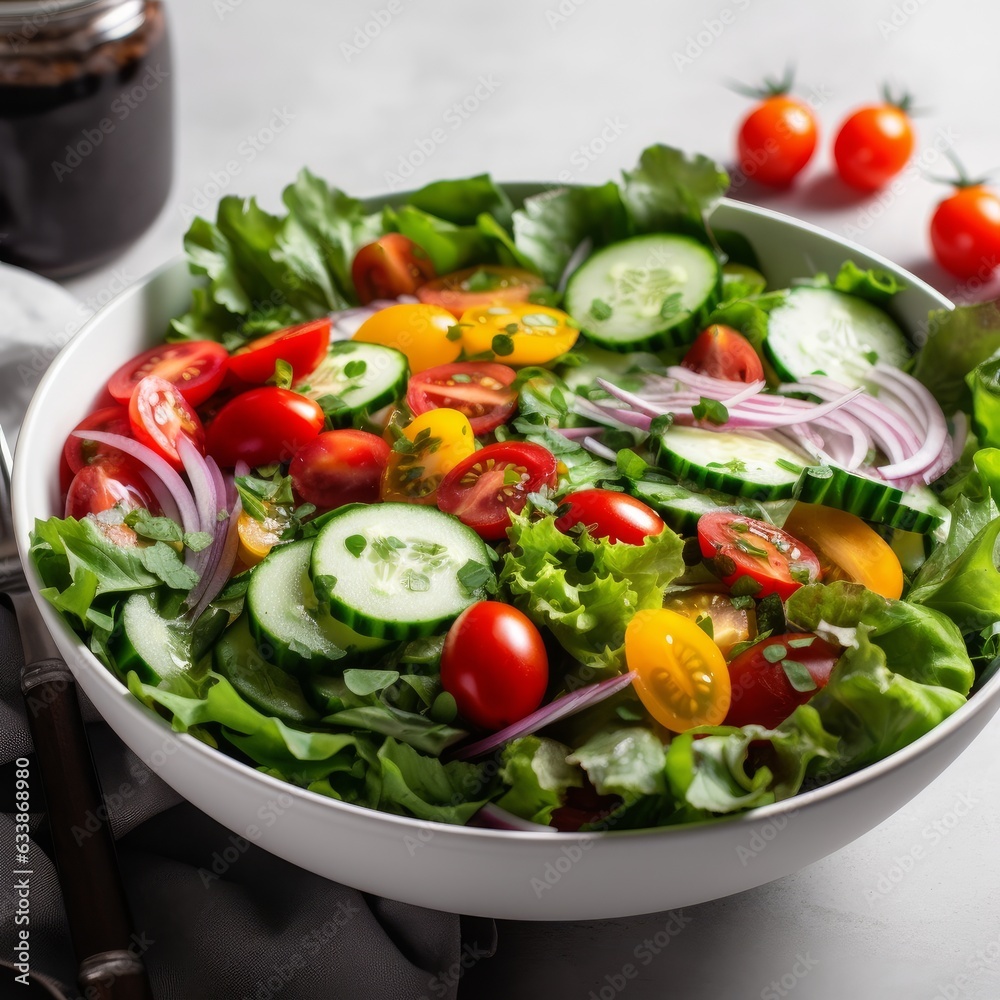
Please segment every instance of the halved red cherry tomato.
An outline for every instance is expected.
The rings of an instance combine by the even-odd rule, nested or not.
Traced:
[[[155,514],[159,514],[160,510],[139,470],[134,463],[125,458],[121,460],[105,458],[97,462],[81,467],[74,476],[67,492],[64,516],[80,519],[90,514],[99,514],[118,506],[125,512],[138,508],[144,508]]]
[[[240,394],[224,405],[207,429],[207,451],[223,467],[232,468],[240,459],[253,466],[290,460],[302,446],[317,437],[325,424],[325,415],[317,402],[292,391],[275,386],[263,386]]]
[[[765,522],[724,511],[705,513],[698,521],[697,531],[702,555],[707,559],[711,559],[724,582],[731,587],[742,577],[748,577],[758,585],[751,595],[760,598],[773,594],[784,600],[803,584],[817,581],[822,574],[818,557],[806,545],[782,530]]]
[[[701,331],[687,352],[682,362],[683,367],[719,379],[749,383],[762,380],[764,376],[762,362],[748,340],[736,330],[725,325],[715,324]]]
[[[403,294],[412,295],[424,283],[434,278],[436,274],[433,264],[425,251],[407,237],[397,233],[388,233],[378,240],[359,249],[352,264],[352,277],[359,300],[363,305],[379,298],[395,298]]]
[[[548,681],[548,661],[545,645],[539,631],[525,615],[511,605],[495,601],[481,601],[466,609],[454,622],[446,636],[441,658],[441,681],[443,689],[454,697],[460,715],[482,728],[495,731],[519,721],[539,707],[544,696]]]
[[[817,690],[825,686],[841,652],[839,648],[814,635],[806,633],[791,633],[763,640],[740,653],[729,665],[731,701],[724,725],[741,726],[755,724],[772,729],[777,727],[800,705],[808,701]]]
[[[331,320],[325,317],[316,320],[279,330],[253,341],[236,351],[229,360],[229,367],[232,374],[245,383],[257,385],[266,383],[274,375],[276,362],[280,359],[291,365],[293,380],[299,380],[314,370],[325,355],[330,341]]]
[[[159,345],[137,356],[118,369],[108,381],[108,391],[121,404],[129,403],[135,386],[147,376],[156,376],[176,386],[191,407],[195,407],[210,397],[223,381],[229,361],[229,354],[221,344],[213,341],[189,341]]]
[[[151,448],[177,468],[182,466],[177,449],[177,441],[182,433],[191,439],[199,450],[204,450],[204,431],[200,419],[175,385],[159,377],[151,374],[142,379],[133,389],[129,405],[129,417],[133,435],[137,440]]]
[[[304,500],[324,510],[333,509],[348,503],[374,503],[378,501],[381,481],[391,450],[387,442],[377,435],[362,430],[350,429],[337,429],[321,433],[298,450],[291,462],[289,471],[295,491]]]
[[[105,458],[122,458],[122,453],[115,448],[84,438],[77,437],[71,434],[66,441],[63,452],[65,462],[71,472],[75,473],[85,466]],[[131,437],[131,428],[127,406],[114,405],[97,410],[87,416],[75,427],[73,431],[91,430]]]
[[[407,404],[415,416],[442,407],[458,410],[467,416],[476,435],[488,433],[507,421],[513,413],[517,402],[517,391],[510,388],[516,376],[515,370],[505,365],[486,362],[456,362],[424,370],[410,379],[407,395]]]
[[[644,503],[629,495],[611,490],[591,489],[574,493],[566,497],[562,503],[570,508],[556,520],[556,527],[565,534],[575,525],[580,524],[595,538],[605,538],[610,541],[641,545],[648,536],[659,534],[665,526],[663,521],[655,511]]]
[[[453,514],[487,540],[504,538],[510,523],[510,512],[520,513],[527,501],[529,493],[538,491],[543,485],[554,487],[557,480],[557,460],[547,449],[529,442],[503,442],[489,445],[470,456],[453,468],[443,479],[438,489],[437,504],[442,511]]]
[[[470,308],[500,304],[505,305],[527,302],[532,292],[540,288],[544,283],[542,278],[524,269],[495,265],[483,265],[457,271],[428,282],[417,289],[416,294],[420,301],[447,309],[458,319]]]

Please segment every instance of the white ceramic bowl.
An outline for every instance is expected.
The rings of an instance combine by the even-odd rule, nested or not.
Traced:
[[[173,733],[167,723],[140,705],[91,654],[37,592],[37,580],[29,564],[28,573],[39,607],[80,685],[109,724],[134,751],[183,796],[243,838],[316,873],[370,892],[438,909],[516,919],[609,918],[689,905],[741,891],[789,874],[841,848],[881,823],[936,777],[961,753],[1000,707],[1000,675],[994,677],[964,707],[929,734],[897,754],[858,773],[789,800],[723,821],[671,829],[584,835],[501,832],[428,823],[344,804],[267,777],[190,737]],[[116,367],[163,336],[168,319],[186,308],[192,280],[179,260],[148,277],[101,311],[56,359],[31,403],[17,447],[13,492],[15,528],[24,558],[33,518],[59,512],[57,467],[68,430],[90,410],[102,385]],[[848,255],[862,266],[877,266],[896,273],[909,287],[896,299],[896,315],[911,330],[923,328],[929,309],[950,306],[938,293],[885,260],[811,226],[765,210],[727,201],[716,210],[713,224],[742,231],[754,245],[774,286],[820,270],[834,272]],[[515,198],[539,187],[515,185],[510,190]]]

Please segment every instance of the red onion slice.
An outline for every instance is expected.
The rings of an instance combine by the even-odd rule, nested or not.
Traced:
[[[459,749],[452,755],[454,759],[468,759],[483,755],[517,738],[531,734],[544,727],[603,701],[627,687],[634,677],[634,672],[630,671],[567,694],[538,709],[518,722],[476,742]]]
[[[559,832],[553,827],[539,824],[522,818],[492,803],[488,803],[469,819],[468,825],[481,828],[507,831],[555,833]]]

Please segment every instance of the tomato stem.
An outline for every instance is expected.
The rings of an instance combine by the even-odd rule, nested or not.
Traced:
[[[951,148],[943,150],[944,154],[954,167],[957,173],[957,178],[945,177],[923,172],[925,178],[936,183],[948,184],[957,190],[984,185],[989,179],[989,174],[974,178],[970,177],[963,164]]]
[[[884,103],[897,109],[911,117],[917,117],[928,113],[928,109],[914,107],[912,94],[901,88],[899,94],[894,94],[891,83],[887,82],[882,85],[880,93]]]
[[[761,100],[773,97],[783,96],[789,93],[793,85],[795,69],[790,63],[785,69],[784,75],[780,79],[776,78],[764,77],[762,85],[754,87],[738,81],[730,81],[728,85],[731,90],[744,96]]]

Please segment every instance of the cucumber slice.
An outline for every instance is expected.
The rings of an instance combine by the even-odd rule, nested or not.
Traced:
[[[723,510],[727,510],[768,522],[780,524],[784,516],[784,509],[790,505],[783,500],[777,504],[764,504],[745,497],[740,498],[716,493],[694,492],[679,484],[648,479],[627,482],[626,487],[629,493],[646,503],[659,513],[670,528],[683,535],[695,535],[698,521],[703,514]]]
[[[555,371],[573,392],[590,389],[598,376],[625,388],[633,388],[627,380],[630,376],[635,377],[635,390],[640,388],[639,378],[651,374],[664,374],[666,369],[664,362],[654,354],[646,352],[632,352],[628,353],[608,351],[583,340],[575,346],[571,352],[581,363],[559,366]]]
[[[866,520],[892,527],[919,533],[929,533],[941,529],[951,514],[938,500],[935,494],[926,487],[917,487],[907,493],[888,483],[834,466],[820,466],[806,469],[798,496],[801,501],[825,505],[852,513]]]
[[[866,373],[877,361],[901,368],[911,355],[911,348],[901,329],[883,310],[863,299],[831,289],[802,286],[790,290],[785,302],[770,313],[765,351],[779,376],[786,381],[794,381],[811,374],[822,373],[850,388],[865,386]]]
[[[251,632],[248,615],[243,615],[227,629],[216,644],[212,655],[215,671],[225,677],[245,700],[262,712],[293,724],[313,723],[319,720],[320,715],[307,701],[298,680],[278,666],[261,657],[259,644]]]
[[[474,602],[485,599],[485,574],[492,574],[489,549],[478,535],[455,518],[434,508],[403,503],[383,503],[376,506],[354,505],[340,509],[322,528],[315,541],[311,565],[312,579],[318,595],[328,602],[332,613],[362,635],[402,640],[433,634]]]
[[[332,343],[326,356],[315,370],[293,387],[298,392],[319,402],[334,428],[359,425],[380,409],[400,399],[405,392],[409,373],[406,356],[396,349],[381,345],[350,341],[340,341]]]
[[[798,451],[754,432],[725,432],[673,426],[657,437],[654,442],[657,463],[679,479],[699,487],[761,501],[786,499],[797,495],[799,483],[810,460]]]
[[[245,599],[252,634],[262,645],[271,648],[264,656],[285,670],[315,672],[334,667],[341,669],[352,656],[382,648],[386,643],[380,639],[358,634],[319,606],[309,576],[309,568],[315,539],[308,539],[275,547],[253,571]]]
[[[566,290],[566,310],[578,321],[585,336],[608,350],[621,351],[658,348],[691,341],[719,299],[721,288],[721,270],[712,250],[695,240],[685,236],[657,234],[637,237],[613,244],[593,254],[572,276]]]

